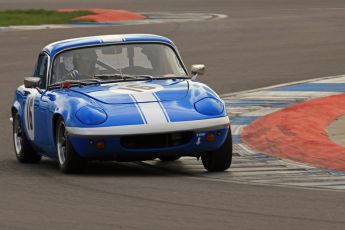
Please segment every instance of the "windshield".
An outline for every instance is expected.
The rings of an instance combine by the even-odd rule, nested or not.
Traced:
[[[173,77],[181,77],[187,75],[174,51],[169,46],[161,44],[125,44],[121,45],[100,46],[70,50],[58,54],[54,61],[51,81],[50,84],[70,80],[106,79],[113,77],[123,78],[123,76],[132,76]]]

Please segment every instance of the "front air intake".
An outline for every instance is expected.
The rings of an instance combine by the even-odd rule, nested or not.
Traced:
[[[184,131],[186,132],[179,132],[159,134],[134,135],[122,137],[120,141],[122,146],[129,149],[140,149],[157,148],[172,147],[181,145],[186,144],[192,140],[193,136],[193,132],[189,131]]]

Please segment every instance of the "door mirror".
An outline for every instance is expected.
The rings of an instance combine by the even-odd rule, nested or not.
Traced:
[[[203,64],[195,64],[191,66],[192,81],[193,80],[195,80],[198,75],[203,75],[205,72],[205,65]]]
[[[24,84],[25,88],[35,88],[39,86],[39,83],[41,79],[38,77],[26,77],[24,80]]]

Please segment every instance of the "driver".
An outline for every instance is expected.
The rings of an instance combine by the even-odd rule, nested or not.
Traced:
[[[75,67],[77,70],[79,75],[79,79],[87,79],[94,78],[95,72],[95,67],[97,60],[97,55],[94,50],[90,49],[86,49],[82,50],[76,50],[73,56],[73,60]]]
[[[63,62],[65,71],[64,71],[65,73],[64,80],[68,80],[77,79],[78,73],[77,69],[76,71],[75,68],[75,67],[73,63],[73,53],[71,52],[66,52],[66,53],[63,58]]]
[[[64,66],[67,73],[65,76],[65,79],[73,80],[92,79],[95,73],[95,67],[97,60],[97,55],[94,50],[88,49],[81,50],[78,50],[69,52],[67,53],[69,54],[64,57]]]

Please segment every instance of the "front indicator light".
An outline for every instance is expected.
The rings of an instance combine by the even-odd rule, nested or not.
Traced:
[[[105,147],[106,145],[104,140],[98,140],[100,141],[96,141],[96,147],[98,150],[102,150],[106,148]]]
[[[216,137],[217,136],[213,133],[207,133],[205,137],[205,138],[207,142],[211,142],[215,141]]]

